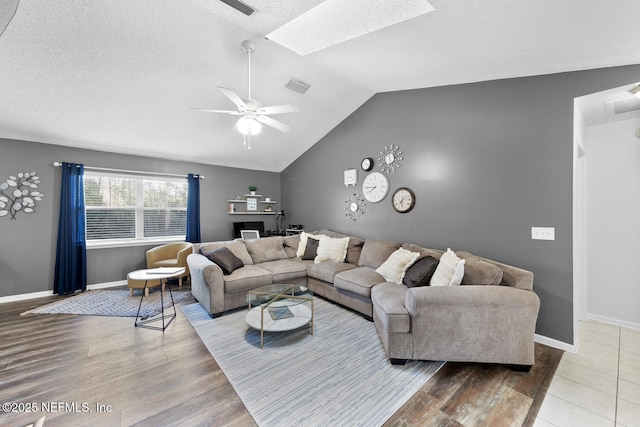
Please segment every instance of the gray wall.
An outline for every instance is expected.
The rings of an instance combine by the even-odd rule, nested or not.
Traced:
[[[638,81],[640,77],[640,65],[407,91],[377,94],[281,174],[283,201],[287,211],[286,223],[303,223],[308,230],[328,228],[360,236],[407,241],[430,247],[469,251],[534,271],[534,287],[542,302],[537,328],[539,334],[568,343],[573,343],[572,226],[572,163],[573,101],[575,97]],[[391,207],[390,196],[378,204],[367,204],[364,216],[353,223],[344,216],[345,201],[349,194],[362,194],[361,185],[365,173],[359,168],[361,159],[367,156],[377,158],[381,150],[390,144],[398,144],[405,154],[400,170],[388,175],[392,190],[403,185],[412,188],[417,198],[416,208],[408,214],[398,214]],[[548,226],[556,228],[556,241],[534,241],[530,239],[532,226]],[[358,167],[358,185],[347,189],[343,184],[343,170]]]
[[[280,179],[278,173],[256,171],[94,151],[31,142],[0,139],[0,182],[4,182],[11,175],[35,170],[42,180],[39,190],[46,195],[38,204],[33,214],[19,213],[14,221],[7,217],[0,217],[0,297],[42,291],[52,290],[59,204],[61,169],[52,166],[53,161],[65,161],[81,163],[90,166],[177,174],[198,173],[207,177],[201,184],[201,236],[203,241],[231,239],[232,221],[264,220],[266,229],[275,228],[275,217],[254,215],[240,216],[227,215],[227,199],[232,196],[247,194],[249,185],[256,184],[261,194],[280,202]],[[145,252],[151,245],[120,248],[100,249],[89,249],[87,256],[88,284],[95,284],[125,280],[128,272],[146,267]]]

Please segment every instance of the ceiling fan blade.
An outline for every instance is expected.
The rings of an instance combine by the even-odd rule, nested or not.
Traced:
[[[230,89],[218,86],[218,87],[222,92],[224,94],[238,107],[241,112],[247,110],[247,106],[243,100],[234,91]]]
[[[224,113],[232,115],[242,115],[242,113],[238,111],[232,110],[222,110],[202,109],[190,109],[190,111],[204,112],[217,113]]]
[[[287,104],[285,105],[281,105],[262,107],[256,110],[256,114],[264,114],[268,115],[275,114],[294,113],[299,111],[298,107],[292,104]]]
[[[282,132],[287,132],[290,128],[289,126],[279,121],[273,119],[269,117],[262,115],[257,115],[256,118],[258,121],[264,124],[274,128]]]

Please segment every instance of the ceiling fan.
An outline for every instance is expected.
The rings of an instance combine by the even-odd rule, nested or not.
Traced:
[[[241,116],[234,126],[235,129],[244,135],[244,144],[251,150],[251,136],[260,133],[263,123],[282,132],[287,132],[290,128],[289,126],[268,116],[275,114],[279,114],[299,112],[297,106],[290,104],[262,107],[261,103],[251,98],[251,55],[255,50],[255,44],[248,40],[242,41],[242,49],[247,55],[247,98],[243,99],[235,92],[228,88],[218,86],[222,93],[228,97],[236,106],[237,110],[192,109],[194,111],[230,114],[230,115]]]

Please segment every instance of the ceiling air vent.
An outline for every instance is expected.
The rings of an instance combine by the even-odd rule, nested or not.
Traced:
[[[618,100],[607,102],[607,106],[612,114],[617,115],[640,110],[640,99],[634,96],[630,96],[630,97]]]
[[[293,79],[292,79],[287,83],[286,87],[291,90],[298,93],[303,94],[305,93],[310,86],[307,84],[301,81]]]
[[[219,0],[222,2],[243,13],[248,16],[252,15],[256,10],[250,6],[243,2],[239,0]]]

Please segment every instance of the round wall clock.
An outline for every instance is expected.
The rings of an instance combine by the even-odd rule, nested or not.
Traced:
[[[363,170],[368,172],[369,171],[373,168],[374,164],[373,158],[369,157],[365,157],[361,162],[361,167]]]
[[[365,214],[364,207],[366,204],[365,200],[361,196],[357,194],[353,194],[346,199],[344,208],[346,217],[351,220],[356,221],[359,216]]]
[[[389,183],[387,177],[381,173],[377,172],[373,172],[368,175],[364,178],[362,188],[364,197],[369,201],[374,203],[379,202],[385,198],[389,190]]]
[[[416,200],[415,195],[411,189],[405,187],[401,187],[396,189],[393,195],[392,200],[392,205],[395,210],[400,213],[406,213],[412,210],[415,205]]]
[[[390,146],[384,148],[384,150],[380,152],[381,157],[378,158],[380,168],[387,173],[393,172],[400,167],[400,161],[404,159],[401,157],[402,151],[399,150],[399,146],[391,144]]]

